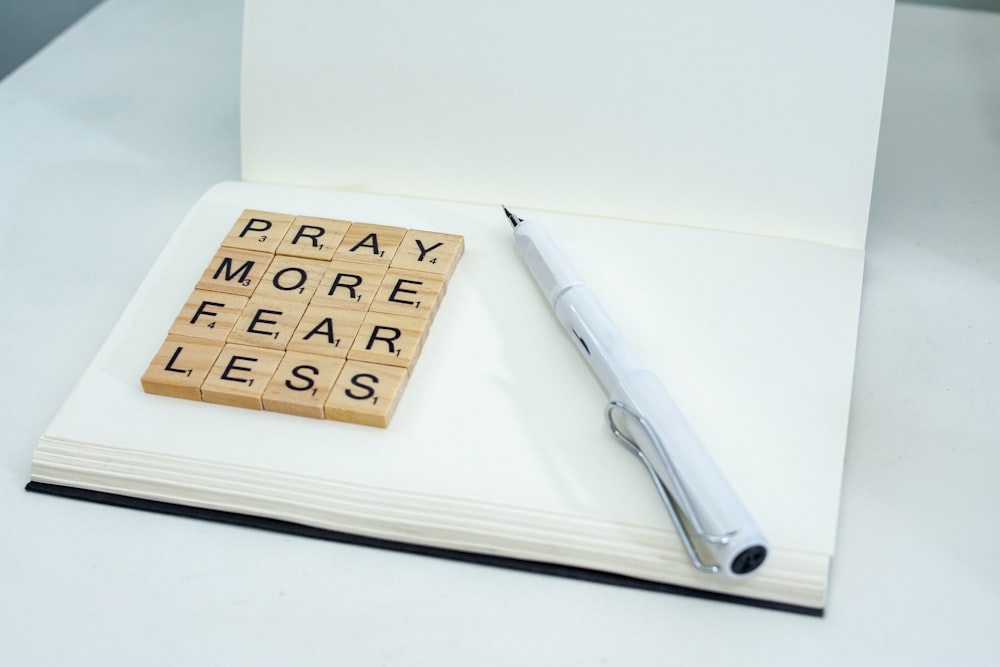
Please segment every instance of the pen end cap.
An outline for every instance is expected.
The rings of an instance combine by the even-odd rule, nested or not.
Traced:
[[[767,548],[761,545],[754,545],[745,549],[734,558],[731,565],[731,570],[734,575],[741,576],[749,574],[759,568],[765,560],[767,555]]]

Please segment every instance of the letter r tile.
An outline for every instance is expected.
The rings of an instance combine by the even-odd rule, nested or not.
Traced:
[[[402,367],[412,369],[423,345],[430,324],[429,320],[386,313],[370,312],[366,315],[347,357],[349,359]]]
[[[334,259],[329,265],[314,293],[312,304],[326,307],[354,309],[363,311],[369,308],[388,266],[359,262],[350,262]]]
[[[350,222],[342,220],[303,216],[296,216],[276,251],[280,255],[291,255],[308,259],[316,259],[328,262],[333,256],[350,226]]]

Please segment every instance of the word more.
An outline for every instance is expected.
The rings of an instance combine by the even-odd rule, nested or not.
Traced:
[[[146,393],[381,427],[387,427],[418,357],[453,272],[464,250],[463,236],[340,220],[247,210],[242,213],[201,276],[140,381]]]

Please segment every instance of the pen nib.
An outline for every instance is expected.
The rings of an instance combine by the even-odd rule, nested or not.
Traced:
[[[503,205],[503,209],[507,217],[511,223],[512,227],[516,228],[522,221],[522,220],[512,213]]]

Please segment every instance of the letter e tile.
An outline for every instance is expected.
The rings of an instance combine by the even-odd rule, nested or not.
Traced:
[[[277,350],[284,350],[291,338],[308,304],[260,297],[254,295],[247,303],[227,339],[228,342],[262,347]]]
[[[259,410],[263,408],[261,397],[270,379],[285,354],[280,351],[235,344],[227,344],[222,350],[201,387],[202,401]]]

